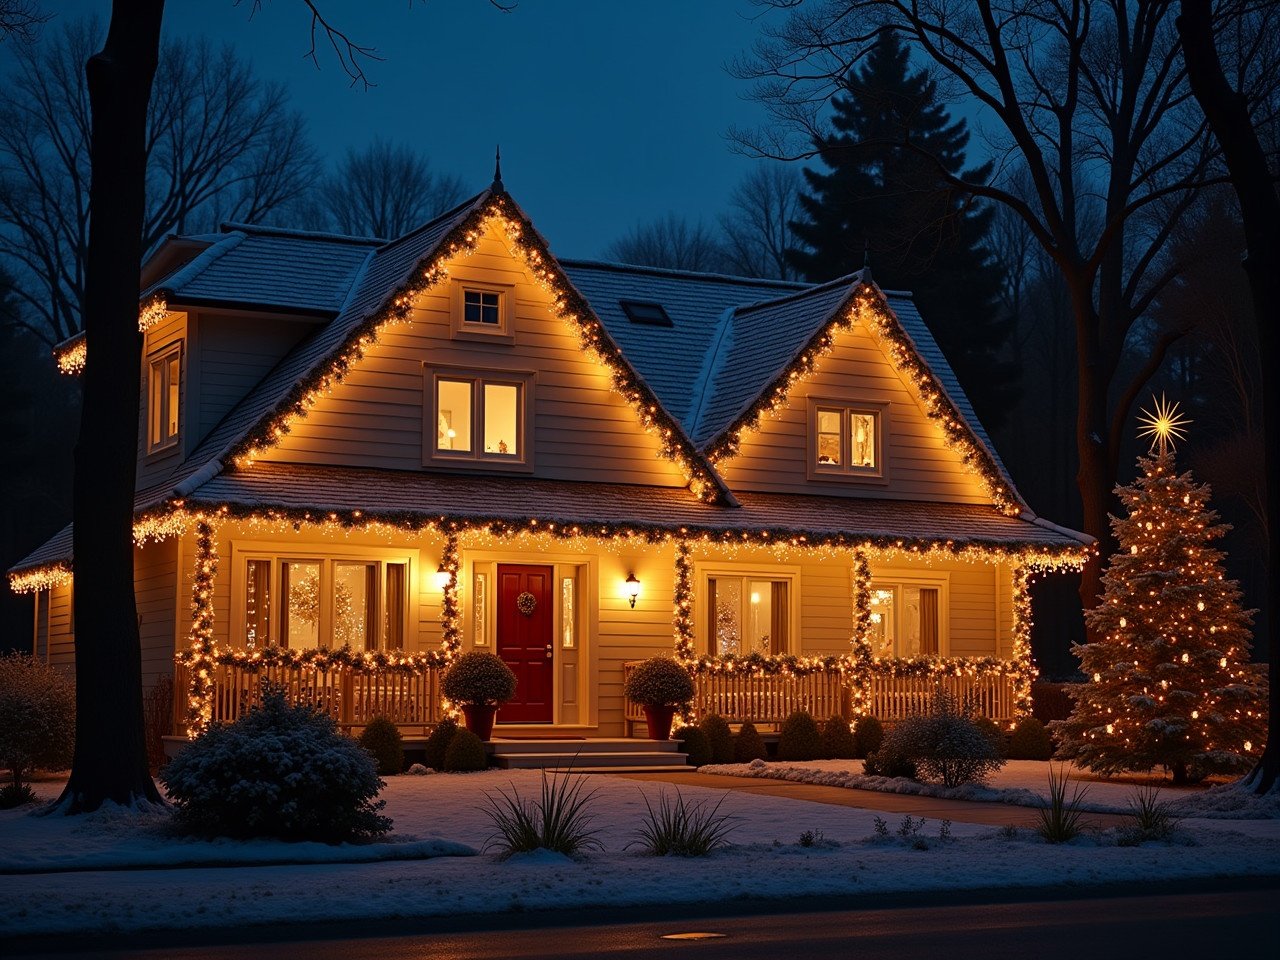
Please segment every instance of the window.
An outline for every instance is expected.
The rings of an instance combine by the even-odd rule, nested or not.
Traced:
[[[450,332],[453,339],[493,342],[513,342],[514,286],[493,283],[477,278],[454,278],[451,284]]]
[[[495,291],[472,289],[464,289],[464,302],[463,323],[468,324],[477,324],[496,327],[501,323],[500,308],[501,294]]]
[[[176,444],[179,436],[182,365],[182,348],[180,342],[168,348],[150,359],[148,371],[148,452],[167,448]]]
[[[883,410],[865,407],[854,407],[817,402],[812,404],[810,417],[811,449],[810,475],[860,475],[878,477],[883,475]]]
[[[408,562],[401,560],[278,558],[256,556],[245,558],[239,568],[244,580],[232,586],[241,612],[241,638],[245,649],[259,649],[272,645],[301,649],[349,647],[358,650],[403,649],[408,618]]]
[[[634,323],[646,325],[670,327],[674,326],[673,322],[661,304],[622,300],[619,304],[630,321]]]
[[[430,452],[424,461],[435,464],[450,461],[486,461],[488,465],[507,464],[526,468],[531,462],[529,447],[529,391],[533,375],[521,373],[438,372],[428,375],[430,384],[428,422],[434,423],[434,436],[430,438]]]
[[[472,641],[474,646],[484,646],[488,644],[487,623],[487,606],[488,602],[487,577],[486,573],[475,573],[473,578],[472,603],[473,634]]]
[[[874,581],[871,590],[871,642],[874,654],[879,657],[908,657],[941,655],[944,647],[943,611],[945,607],[945,583],[894,583]]]
[[[772,655],[786,653],[789,648],[790,605],[789,601],[790,581],[786,580],[716,575],[708,578],[707,604],[709,647],[715,655],[747,655],[753,653]]]
[[[576,611],[577,578],[573,576],[561,576],[561,621],[562,645],[563,649],[573,649],[576,645],[576,632],[577,628]]]

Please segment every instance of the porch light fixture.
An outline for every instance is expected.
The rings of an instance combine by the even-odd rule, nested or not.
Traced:
[[[452,575],[442,561],[434,575],[434,581],[437,589],[443,592],[448,587],[452,581]]]
[[[625,593],[629,601],[630,608],[634,609],[640,592],[641,584],[632,571],[628,576],[625,582]]]

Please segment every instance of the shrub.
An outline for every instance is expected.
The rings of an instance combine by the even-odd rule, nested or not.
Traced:
[[[948,787],[982,782],[1004,762],[988,737],[965,712],[956,698],[943,691],[939,691],[928,714],[908,718],[897,724],[887,735],[880,751],[911,760],[920,778],[937,781]]]
[[[652,657],[635,668],[627,678],[624,688],[625,696],[634,703],[649,706],[679,706],[687,703],[693,698],[694,686],[692,678],[687,670],[670,657]]]
[[[1070,684],[1039,680],[1032,683],[1032,713],[1035,718],[1046,725],[1052,721],[1064,721],[1070,718],[1073,703],[1067,691]]]
[[[778,746],[778,760],[804,761],[818,759],[822,752],[822,738],[818,726],[812,717],[806,711],[794,711],[784,722],[781,728]]]
[[[675,731],[672,738],[680,742],[682,751],[686,754],[688,763],[696,768],[712,763],[712,754],[710,744],[705,733],[698,726],[684,726]]]
[[[1047,729],[1041,721],[1033,717],[1023,717],[1017,721],[1009,739],[1007,756],[1011,759],[1026,760],[1049,760],[1053,753],[1053,742]]]
[[[17,807],[36,802],[37,796],[31,787],[25,783],[16,785],[11,783],[0,786],[0,810],[12,809]]]
[[[1055,772],[1051,765],[1048,776],[1049,794],[1047,803],[1037,810],[1037,831],[1042,838],[1051,844],[1066,843],[1082,833],[1084,812],[1081,808],[1088,792],[1087,788],[1078,784],[1069,800],[1066,795],[1068,779],[1064,767]]]
[[[486,841],[485,848],[497,847],[503,860],[515,853],[546,849],[572,857],[591,849],[604,849],[591,826],[594,818],[588,813],[588,806],[598,791],[583,792],[585,777],[556,774],[550,777],[543,769],[541,793],[538,799],[525,799],[514,787],[511,794],[500,790],[498,796],[485,794],[486,814],[497,831]]]
[[[832,715],[825,723],[821,732],[821,755],[823,759],[854,759],[857,754],[857,744],[856,739],[847,721],[840,717]]]
[[[1007,743],[1005,733],[995,721],[984,715],[971,717],[971,721],[992,745],[998,757],[1007,758]]]
[[[444,697],[455,703],[469,705],[497,705],[509,701],[515,694],[517,679],[515,674],[499,656],[486,651],[472,650],[456,658],[443,675],[441,682],[441,691]]]
[[[666,790],[661,792],[656,809],[645,795],[647,815],[636,839],[626,845],[638,846],[650,855],[661,856],[671,855],[685,857],[704,856],[719,848],[727,845],[727,837],[739,819],[719,812],[727,793],[723,795],[712,805],[709,800],[687,803],[677,787],[674,803]]]
[[[261,703],[230,725],[213,725],[188,745],[161,771],[160,778],[177,807],[175,822],[185,831],[204,836],[261,837],[334,843],[371,839],[387,833],[392,821],[379,813],[385,802],[375,799],[381,786],[372,757],[353,740],[339,732],[333,719],[309,706],[289,704],[281,687],[266,685]]]
[[[403,739],[397,726],[386,716],[380,715],[372,718],[359,737],[359,743],[374,757],[379,775],[391,775],[401,773],[404,764]]]
[[[876,717],[867,715],[858,718],[854,726],[854,733],[859,757],[865,757],[879,750],[884,738],[884,727]]]
[[[767,751],[764,741],[752,722],[748,721],[743,723],[734,742],[734,762],[741,763],[748,763],[757,759],[763,760],[767,759]]]
[[[901,751],[900,746],[894,739],[891,732],[885,739],[879,750],[868,753],[864,761],[864,773],[868,775],[894,778],[900,777],[915,779],[917,775],[916,765],[910,757]]]
[[[488,763],[488,757],[483,741],[475,734],[464,728],[458,728],[448,744],[443,763],[443,769],[447,772],[473,772],[486,770]]]
[[[733,736],[728,723],[724,718],[717,714],[710,714],[701,720],[699,727],[706,737],[711,756],[711,762],[719,764],[726,764],[734,762],[734,751]]]
[[[0,657],[0,761],[10,772],[10,784],[16,797],[35,768],[55,770],[65,769],[70,763],[74,747],[75,725],[75,691],[73,682],[56,669],[26,654],[13,653]]]
[[[454,718],[446,717],[438,722],[428,737],[424,746],[424,757],[426,766],[437,771],[443,771],[446,753],[450,742],[459,728]]]

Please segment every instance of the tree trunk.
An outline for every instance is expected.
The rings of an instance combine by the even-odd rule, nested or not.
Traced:
[[[1280,378],[1274,374],[1280,367],[1276,328],[1280,320],[1280,201],[1243,95],[1230,87],[1215,48],[1210,0],[1183,0],[1176,24],[1182,43],[1192,93],[1199,102],[1222,151],[1242,212],[1247,251],[1244,263],[1256,318],[1260,366],[1266,374],[1262,379],[1264,454],[1269,561],[1267,567],[1265,600],[1269,615],[1269,704],[1268,741],[1260,761],[1245,781],[1259,794],[1274,789],[1280,769],[1280,744],[1276,726],[1280,715],[1280,656],[1275,633],[1280,611],[1280,443]]]
[[[137,324],[144,213],[147,108],[158,56],[164,0],[114,0],[106,43],[85,65],[92,120],[91,146],[90,231],[86,262],[86,302],[84,326],[91,353],[83,375],[83,407],[75,455],[73,506],[74,531],[77,710],[75,752],[70,780],[54,810],[70,814],[93,811],[105,803],[162,802],[148,769],[143,716],[140,645],[133,579],[133,509],[138,438],[141,339]]]

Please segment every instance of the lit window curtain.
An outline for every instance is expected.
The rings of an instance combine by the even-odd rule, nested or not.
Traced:
[[[365,613],[365,646],[367,650],[378,650],[379,640],[377,608],[378,590],[378,564],[371,563],[366,566],[365,578],[366,582],[365,589],[366,604]]]
[[[386,567],[386,627],[385,636],[387,650],[402,650],[404,645],[405,591],[405,564],[389,563]]]
[[[920,651],[922,655],[937,655],[939,651],[939,590],[935,588],[921,588],[919,592],[920,600]]]
[[[290,597],[291,593],[290,582],[291,563],[281,563],[281,579],[280,602],[281,613],[280,618],[280,646],[286,648],[290,645],[289,631],[290,611]]]
[[[712,578],[708,579],[707,599],[708,649],[710,654],[716,656],[720,654],[718,641],[717,618],[716,580]]]
[[[788,630],[789,626],[788,603],[789,584],[784,581],[774,581],[771,586],[771,611],[770,652],[774,655],[779,655],[787,652],[789,645]]]
[[[248,649],[258,649],[270,645],[270,582],[271,562],[267,560],[247,560],[245,596],[245,644]]]

